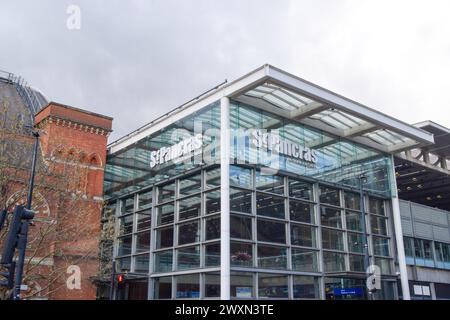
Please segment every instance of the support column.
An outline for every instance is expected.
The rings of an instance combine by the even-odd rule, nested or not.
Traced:
[[[392,167],[393,190],[394,196],[392,199],[392,213],[394,225],[395,234],[397,251],[400,276],[403,298],[405,300],[410,300],[410,295],[408,279],[407,270],[403,237],[401,222],[400,205],[399,206],[398,190],[396,180],[395,167],[394,156],[391,157]]]
[[[220,164],[221,184],[221,250],[221,268],[220,272],[221,280],[221,300],[230,300],[230,216],[229,185],[230,143],[230,102],[228,97],[222,97],[220,101],[220,115],[221,119],[220,134],[220,150],[221,160]]]

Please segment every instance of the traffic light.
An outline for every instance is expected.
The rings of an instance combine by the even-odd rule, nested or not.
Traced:
[[[123,284],[125,280],[125,276],[123,274],[119,274],[117,277],[117,281],[118,285],[119,285]]]

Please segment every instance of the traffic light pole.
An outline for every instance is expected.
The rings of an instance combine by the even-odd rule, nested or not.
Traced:
[[[360,196],[360,200],[361,220],[361,225],[363,233],[363,238],[364,260],[364,268],[366,275],[366,279],[367,281],[369,275],[368,273],[369,263],[368,240],[367,238],[366,221],[365,206],[364,197],[363,182],[366,178],[364,174],[359,175]],[[369,289],[366,284],[366,289],[367,299],[370,300],[371,295],[369,291]]]

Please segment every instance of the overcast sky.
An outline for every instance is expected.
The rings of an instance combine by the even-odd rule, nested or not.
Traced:
[[[410,123],[432,120],[450,128],[450,1],[315,0],[240,1],[228,0],[154,0],[130,1],[0,0],[0,69],[16,73],[26,78],[30,84],[41,90],[48,99],[114,117],[112,141],[227,79],[232,80],[266,63],[271,64],[347,97]],[[65,12],[71,3],[81,8],[81,30],[69,30],[66,25],[69,15]]]

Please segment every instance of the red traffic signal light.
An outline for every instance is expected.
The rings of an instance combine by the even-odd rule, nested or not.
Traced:
[[[122,284],[123,283],[125,279],[123,274],[119,274],[117,277],[117,280],[118,284]]]

